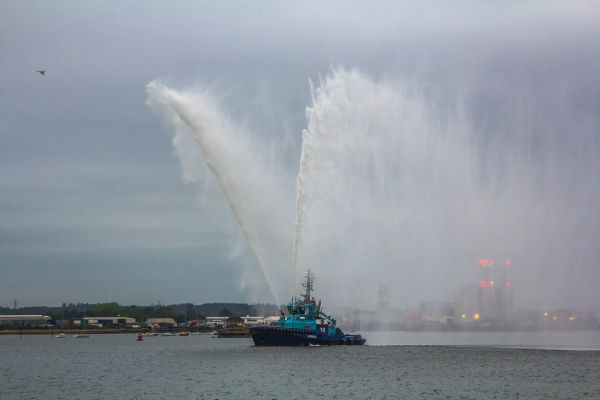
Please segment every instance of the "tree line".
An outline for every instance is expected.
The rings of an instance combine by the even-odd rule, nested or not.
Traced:
[[[124,306],[116,302],[106,303],[63,303],[62,306],[54,307],[43,306],[23,307],[15,309],[0,307],[0,314],[14,314],[18,315],[39,314],[50,316],[53,320],[66,320],[87,317],[114,317],[118,316],[135,318],[137,322],[142,322],[149,318],[173,318],[178,322],[182,322],[194,320],[201,320],[208,316],[236,316],[257,315],[261,316],[276,315],[280,312],[276,305],[270,304],[224,303],[206,303],[198,305],[186,303],[167,305],[151,305],[147,306],[133,305]]]

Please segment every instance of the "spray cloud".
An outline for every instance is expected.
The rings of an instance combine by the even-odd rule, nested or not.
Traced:
[[[460,285],[474,282],[477,259],[484,257],[508,257],[514,260],[515,292],[532,307],[574,301],[583,305],[589,289],[581,281],[585,264],[594,258],[593,242],[600,226],[594,205],[600,201],[596,176],[587,172],[600,170],[594,152],[596,142],[585,129],[565,131],[564,126],[552,122],[562,116],[547,116],[549,121],[536,118],[550,107],[565,109],[560,98],[553,104],[523,102],[520,108],[500,107],[491,111],[507,118],[501,129],[491,130],[484,122],[490,111],[476,101],[479,93],[465,89],[449,96],[417,81],[374,80],[355,70],[335,69],[311,89],[312,103],[306,110],[308,125],[302,136],[300,163],[298,168],[296,201],[278,192],[278,183],[286,178],[263,161],[265,151],[251,145],[251,135],[232,123],[209,96],[173,91],[153,81],[147,88],[150,103],[161,106],[175,123],[190,129],[203,157],[213,171],[269,282],[280,299],[289,297],[288,284],[306,269],[316,270],[322,298],[331,305],[374,306],[378,285],[387,284],[397,305],[413,306],[420,300],[450,300]],[[500,99],[512,93],[499,93]],[[587,178],[588,185],[577,184]],[[579,154],[576,161],[569,154]]]

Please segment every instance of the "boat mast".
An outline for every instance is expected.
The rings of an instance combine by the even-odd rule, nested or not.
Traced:
[[[305,282],[302,286],[305,288],[304,301],[306,303],[308,303],[311,299],[311,293],[313,289],[314,280],[314,276],[310,271],[309,269],[305,274]]]

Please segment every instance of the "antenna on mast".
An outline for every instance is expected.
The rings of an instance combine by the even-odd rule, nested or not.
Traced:
[[[313,289],[314,281],[314,274],[311,273],[308,269],[305,274],[305,281],[302,285],[305,289],[304,300],[307,304],[311,299],[311,293]]]

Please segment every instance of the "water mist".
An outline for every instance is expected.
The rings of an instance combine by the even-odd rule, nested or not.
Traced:
[[[264,162],[265,149],[253,143],[253,133],[244,131],[222,112],[210,95],[174,91],[154,82],[147,85],[148,101],[166,113],[177,132],[188,128],[216,178],[279,301],[289,299],[290,282],[300,282],[300,274],[309,269],[316,271],[318,296],[329,306],[375,307],[379,286],[387,285],[395,308],[415,308],[420,301],[452,301],[460,285],[477,283],[477,260],[482,257],[511,257],[514,267],[515,294],[523,306],[545,306],[552,302],[582,304],[592,288],[585,286],[582,276],[586,264],[595,258],[594,238],[600,234],[595,204],[600,203],[598,175],[599,163],[594,155],[598,142],[583,125],[572,125],[568,131],[558,120],[564,116],[548,114],[547,109],[565,109],[564,98],[532,101],[536,93],[480,91],[458,87],[449,94],[426,83],[410,80],[375,80],[355,70],[335,69],[311,88],[312,104],[306,109],[307,127],[302,135],[295,199],[277,191],[286,175],[278,174]],[[519,98],[522,103],[517,106],[478,100],[482,94],[503,99]],[[485,122],[493,118],[503,120],[492,126]]]
[[[592,287],[584,287],[581,272],[593,258],[593,232],[598,233],[598,215],[594,211],[599,200],[598,175],[590,175],[589,171],[600,171],[598,159],[594,155],[598,142],[582,125],[574,124],[566,128],[560,121],[565,115],[548,116],[547,109],[568,109],[563,98],[550,98],[547,104],[520,96],[520,108],[482,108],[472,91],[456,89],[452,96],[421,82],[407,80],[375,81],[355,70],[335,70],[312,89],[312,104],[307,110],[308,128],[303,132],[302,153],[297,184],[297,203],[295,272],[310,268],[316,271],[328,305],[374,307],[380,285],[389,287],[395,308],[415,308],[420,301],[452,301],[460,286],[479,284],[478,258],[511,258],[518,307],[547,307],[553,304],[583,304]],[[508,118],[495,132],[480,121],[495,114]]]

